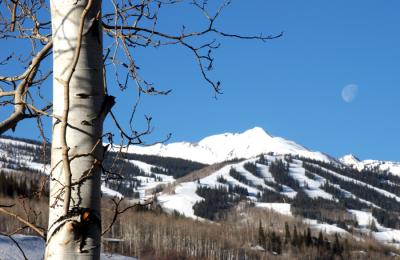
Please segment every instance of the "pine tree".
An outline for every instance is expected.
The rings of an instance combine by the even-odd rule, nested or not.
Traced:
[[[282,247],[281,240],[280,236],[275,233],[275,231],[272,231],[270,238],[271,250],[273,252],[277,254],[281,254],[282,250]]]
[[[319,247],[323,246],[324,240],[323,235],[321,230],[319,233],[319,234],[317,242],[317,246]]]
[[[370,224],[370,230],[373,232],[378,232],[377,226],[375,220],[373,219]]]
[[[343,248],[339,241],[339,237],[337,233],[335,233],[335,238],[334,243],[332,247],[332,254],[335,255],[341,256],[343,251]]]
[[[265,250],[266,242],[266,238],[264,230],[262,226],[262,223],[260,219],[259,223],[258,238],[258,244],[264,248]]]
[[[259,158],[259,162],[263,164],[267,163],[266,162],[264,155],[265,154],[261,154]]]
[[[277,236],[276,245],[276,251],[278,255],[279,253],[279,256],[282,252],[282,242],[280,236]]]
[[[291,234],[289,228],[288,222],[285,222],[285,244],[288,244],[291,240]]]
[[[312,242],[311,231],[309,227],[307,229],[307,233],[305,239],[305,243],[307,247],[311,246]]]
[[[292,240],[291,242],[292,246],[297,246],[299,245],[299,241],[298,237],[297,228],[295,225],[294,227]]]

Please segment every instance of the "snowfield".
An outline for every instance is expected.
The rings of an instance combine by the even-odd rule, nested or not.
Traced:
[[[275,154],[292,154],[328,162],[333,160],[327,156],[319,152],[312,151],[294,142],[278,137],[274,137],[268,134],[260,127],[256,127],[239,134],[233,133],[228,133],[210,136],[203,139],[197,143],[182,142],[167,144],[158,144],[151,146],[130,146],[128,150],[131,153],[163,156],[164,157],[173,157],[196,161],[207,164],[211,164],[225,161],[237,158],[251,158],[263,153],[265,154],[272,152]]]
[[[196,194],[197,184],[196,182],[188,182],[186,183],[182,183],[178,185],[175,189],[175,194],[165,194],[161,195],[157,198],[160,205],[169,212],[176,211],[185,216],[196,219],[199,218],[194,214],[193,205],[197,202],[204,199]]]
[[[320,197],[324,199],[333,200],[333,196],[330,194],[319,188],[325,184],[325,182],[322,178],[317,181],[309,178],[305,175],[305,170],[302,165],[302,161],[298,160],[293,160],[293,163],[290,164],[289,171],[289,175],[293,178],[298,181],[301,187],[305,188],[304,190],[307,195],[312,198],[316,198]]]
[[[355,216],[362,231],[367,234],[371,234],[373,238],[382,243],[400,248],[400,230],[397,230],[384,227],[379,223],[375,217],[369,212],[354,210],[349,210],[349,212]],[[369,228],[373,221],[378,231],[373,233]]]
[[[255,203],[256,207],[261,208],[263,208],[271,210],[283,215],[290,216],[292,216],[291,209],[291,205],[288,203]]]
[[[345,230],[336,226],[337,225],[333,225],[325,223],[321,223],[316,220],[310,219],[304,219],[304,223],[308,224],[312,230],[313,229],[316,230],[320,230],[328,234],[335,234],[335,233],[348,235],[349,233]]]
[[[320,166],[315,164],[312,164],[316,167],[318,167],[327,172],[343,180],[348,182],[352,182],[358,185],[361,185],[367,187],[376,191],[387,197],[395,199],[396,201],[400,202],[400,197],[399,197],[392,193],[387,191],[373,186],[364,182],[351,178],[347,176],[342,175],[333,171]]]
[[[400,176],[400,163],[396,162],[387,161],[371,160],[361,160],[359,159],[355,156],[351,154],[343,156],[339,160],[339,161],[346,165],[350,166],[356,169],[361,170],[369,168],[373,168],[377,167],[381,170],[384,171],[388,171],[394,175],[396,175]]]
[[[372,232],[372,234],[374,238],[382,243],[389,245],[396,246],[394,247],[400,248],[400,230],[387,230],[389,231]]]
[[[380,225],[376,218],[372,216],[372,213],[363,211],[355,210],[348,210],[348,212],[352,214],[356,219],[360,228],[368,228],[374,221],[376,226],[379,230],[382,230],[383,227]]]

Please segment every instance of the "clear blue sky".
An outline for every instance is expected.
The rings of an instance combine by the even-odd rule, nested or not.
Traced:
[[[298,1],[280,0],[263,0],[243,1],[235,0],[219,19],[218,26],[226,31],[245,34],[272,33],[284,32],[284,36],[280,39],[264,43],[252,41],[221,40],[222,46],[215,54],[216,59],[212,77],[221,81],[224,93],[215,100],[211,89],[201,77],[191,53],[179,47],[138,50],[137,58],[142,74],[149,80],[166,88],[173,88],[173,92],[167,97],[145,97],[136,116],[137,126],[143,126],[143,114],[150,114],[154,119],[155,132],[149,140],[156,140],[171,132],[173,136],[171,141],[197,141],[206,136],[223,132],[239,132],[255,126],[262,127],[271,134],[293,140],[310,148],[338,156],[353,153],[363,159],[400,160],[398,149],[400,145],[400,105],[400,17],[398,13],[400,2],[396,0],[379,1],[375,0],[339,0],[335,1],[321,0]],[[196,27],[199,16],[193,15],[183,7],[178,10],[166,10],[163,18],[167,23],[161,26],[172,31],[175,25],[181,25],[183,21]],[[124,115],[134,100],[133,90],[122,94],[110,85],[111,91],[117,98],[116,114]],[[352,102],[345,102],[341,96],[342,89],[349,84],[358,85],[358,93]],[[21,136],[37,138],[39,134],[21,129],[14,134]]]

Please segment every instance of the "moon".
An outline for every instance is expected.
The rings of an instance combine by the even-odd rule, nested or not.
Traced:
[[[349,102],[355,101],[353,100],[357,97],[358,91],[358,86],[355,84],[348,84],[350,85],[346,85],[342,90],[341,94],[342,98],[346,103],[351,103]]]

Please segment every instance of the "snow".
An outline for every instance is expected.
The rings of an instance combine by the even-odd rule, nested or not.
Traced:
[[[371,234],[373,238],[380,242],[385,244],[394,246],[400,248],[400,230],[393,229],[384,227],[378,222],[376,218],[372,216],[372,213],[363,211],[355,210],[347,210],[354,215],[361,229],[364,233]],[[378,231],[373,233],[369,228],[372,222],[374,221]]]
[[[377,240],[382,243],[383,243],[396,246],[399,247],[400,241],[400,230],[387,230],[389,231],[373,232],[372,231],[372,236]]]
[[[44,240],[42,238],[35,236],[28,236],[16,234],[12,236],[17,242],[23,250],[25,254],[28,258],[33,260],[38,259],[43,259],[45,244]],[[23,255],[13,241],[9,238],[5,236],[0,235],[0,258],[10,260],[17,260],[24,259]]]
[[[166,210],[170,212],[176,211],[190,218],[198,219],[193,210],[193,205],[197,202],[203,200],[203,198],[197,195],[196,192],[198,185],[207,186],[211,188],[225,187],[228,188],[228,185],[218,182],[218,178],[222,177],[231,185],[236,185],[247,189],[249,193],[249,199],[254,199],[256,195],[261,191],[258,189],[240,182],[229,175],[230,168],[233,168],[245,175],[244,176],[251,178],[259,184],[261,184],[261,179],[249,173],[243,168],[243,164],[247,162],[254,162],[254,159],[239,163],[228,165],[209,175],[197,181],[180,183],[175,188],[174,194],[161,194],[158,198],[160,205]]]
[[[267,185],[265,185],[264,181],[265,180],[254,175],[248,171],[244,168],[244,164],[249,162],[254,163],[251,161],[245,161],[242,163],[238,164],[235,168],[238,172],[254,185],[259,186],[266,188],[267,188]]]
[[[380,225],[375,217],[373,217],[371,212],[367,212],[358,210],[348,210],[348,212],[352,214],[356,219],[358,223],[358,225],[362,228],[369,228],[373,221],[375,222],[377,228],[380,229],[383,227]]]
[[[211,164],[229,160],[236,158],[251,158],[263,153],[265,154],[271,152],[275,154],[292,154],[328,162],[332,160],[329,157],[319,152],[312,151],[294,142],[278,137],[274,137],[268,134],[260,127],[256,127],[239,134],[235,133],[228,133],[210,136],[203,139],[197,143],[182,142],[167,144],[158,144],[151,146],[129,146],[128,151],[132,153],[163,156],[166,157],[173,157],[196,161],[207,164]]]
[[[395,199],[398,202],[400,202],[400,197],[399,197],[392,193],[382,189],[378,188],[375,187],[371,185],[361,181],[345,176],[328,169],[325,168],[315,164],[312,164],[316,167],[318,167],[339,178],[343,180],[348,182],[352,182],[358,185],[361,185],[369,188],[376,191],[381,194],[387,197]]]
[[[137,258],[126,256],[121,255],[117,254],[107,253],[102,253],[100,259],[101,260],[138,260]]]
[[[272,183],[276,183],[276,182],[272,175],[269,171],[269,166],[268,166],[261,164],[257,164],[257,167],[260,172],[260,173],[264,178],[267,181]]]
[[[365,165],[355,156],[352,154],[348,154],[350,155],[346,155],[340,158],[339,157],[339,161],[346,165],[351,166],[355,168],[360,171],[360,170],[364,169]]]
[[[308,224],[309,225],[311,229],[320,230],[328,234],[336,234],[334,233],[343,234],[349,234],[347,231],[334,225],[329,224],[325,223],[321,223],[316,220],[310,219],[304,219],[304,223]]]
[[[280,194],[284,195],[292,199],[296,197],[297,193],[296,191],[295,191],[291,188],[285,185],[281,185],[283,190],[284,191],[280,192]]]
[[[6,138],[2,137],[0,137],[0,143],[13,146],[23,146],[32,147],[34,148],[40,146],[40,145],[35,144],[31,144],[26,142],[13,139]]]
[[[102,184],[101,189],[102,195],[107,197],[116,198],[123,198],[123,195],[120,193],[107,187],[103,185]]]
[[[29,260],[36,260],[43,259],[45,248],[45,242],[42,238],[35,236],[31,236],[16,234],[11,237],[17,242],[24,252],[24,253]],[[0,259],[13,260],[19,260],[24,259],[23,255],[13,241],[9,238],[5,236],[0,235]],[[115,260],[138,260],[135,258],[116,254],[106,253],[102,253],[100,260],[106,260],[110,259]]]
[[[398,162],[386,161],[374,160],[368,159],[370,160],[362,160],[362,161],[355,156],[350,154],[351,155],[346,155],[340,158],[339,157],[339,161],[346,165],[350,166],[360,171],[364,169],[372,168],[376,168],[377,167],[382,171],[388,171],[394,175],[396,175],[400,176],[400,163]]]
[[[332,200],[333,196],[330,194],[319,188],[324,185],[325,181],[323,179],[315,180],[308,178],[305,174],[305,169],[303,168],[302,161],[298,160],[294,160],[292,161],[294,162],[289,164],[289,175],[293,178],[298,181],[300,185],[304,190],[307,195],[312,198],[316,198],[320,197],[324,199]]]
[[[291,205],[288,203],[255,203],[255,206],[261,208],[265,208],[274,211],[283,215],[292,216],[291,211]]]
[[[185,182],[187,183],[182,183],[178,185],[175,189],[175,194],[162,194],[157,198],[160,205],[165,209],[170,212],[176,211],[185,216],[196,219],[199,218],[194,214],[193,205],[197,202],[204,199],[196,194],[197,186],[198,184],[195,182]]]
[[[367,205],[377,208],[381,208],[380,207],[369,201],[362,199],[358,197],[352,193],[340,187],[340,185],[336,184],[329,183],[332,185],[342,192],[344,195],[345,196],[349,198],[357,199],[361,202],[366,204]]]
[[[140,169],[146,173],[150,174],[151,172],[152,174],[151,169],[151,168],[156,167],[164,169],[161,167],[156,166],[149,164],[147,164],[147,163],[136,160],[129,160],[129,162],[135,165]]]
[[[233,168],[238,171],[240,171],[240,167],[243,171],[242,165],[248,161],[244,161],[246,162],[228,165],[206,177],[201,179],[200,182],[203,185],[207,185],[211,187],[224,186],[228,189],[228,185],[222,184],[217,181],[218,177],[222,176],[222,177],[226,179],[228,183],[234,186],[236,185],[247,189],[250,196],[255,196],[257,195],[259,191],[258,189],[242,183],[237,180],[231,176],[230,176],[229,172],[231,168]]]

